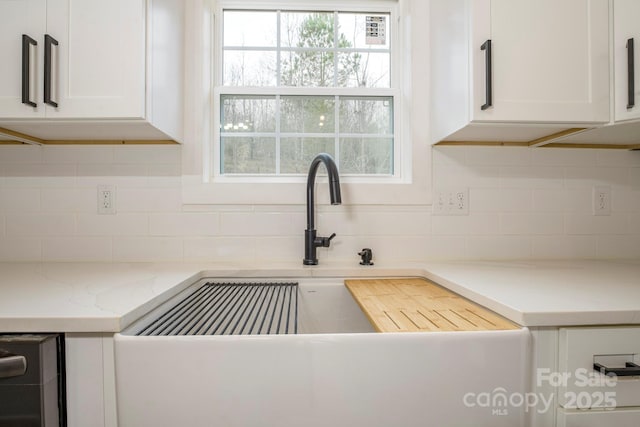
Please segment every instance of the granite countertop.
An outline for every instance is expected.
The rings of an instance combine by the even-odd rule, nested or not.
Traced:
[[[253,266],[201,263],[0,263],[0,332],[118,332],[152,309],[203,277],[364,277],[421,276],[432,280],[524,326],[592,325],[597,324],[640,324],[640,261],[453,261],[397,264],[385,266],[381,263],[368,267],[327,263],[312,267],[292,264]]]

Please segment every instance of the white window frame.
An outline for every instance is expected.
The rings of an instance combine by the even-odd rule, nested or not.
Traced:
[[[390,60],[390,88],[294,87],[251,87],[223,86],[222,58],[223,54],[223,24],[216,27],[216,36],[219,41],[216,45],[217,52],[215,58],[221,60],[213,62],[216,70],[214,77],[214,104],[213,149],[209,161],[212,165],[213,180],[219,182],[247,182],[260,183],[271,182],[275,183],[300,182],[305,176],[249,174],[236,175],[232,174],[221,174],[221,133],[220,119],[221,115],[219,99],[221,95],[231,95],[306,96],[330,96],[389,97],[393,98],[393,123],[399,122],[401,115],[400,108],[396,108],[396,101],[400,99],[400,77],[396,69],[401,69],[399,65],[400,61],[394,48],[398,36],[395,30],[397,26],[394,21],[389,32]],[[257,10],[276,11],[274,10],[309,12],[321,11],[336,12],[350,12],[380,14],[388,14],[391,20],[398,15],[397,1],[391,0],[364,3],[359,1],[348,2],[348,7],[343,2],[337,3],[331,1],[317,2],[260,2],[261,7],[255,1],[250,3],[230,0],[220,0],[217,6],[217,16],[222,16],[224,9],[243,10]],[[388,183],[400,180],[401,172],[404,168],[403,160],[407,158],[409,153],[402,152],[402,144],[398,143],[401,126],[394,126],[393,175],[341,175],[343,182],[376,183]]]
[[[395,155],[394,176],[342,176],[343,204],[429,204],[431,183],[430,150],[427,131],[411,125],[412,121],[423,124],[428,116],[427,103],[427,87],[423,85],[424,97],[415,98],[416,82],[429,81],[424,59],[418,60],[419,68],[413,65],[416,50],[425,47],[414,45],[417,38],[427,38],[424,26],[427,16],[423,16],[412,31],[412,11],[422,0],[346,0],[328,0],[305,2],[255,0],[251,1],[221,0],[214,3],[204,0],[201,10],[197,7],[191,13],[196,28],[195,37],[196,53],[189,63],[193,66],[193,76],[201,75],[203,80],[190,83],[202,92],[202,98],[196,96],[185,114],[193,113],[195,127],[190,135],[185,135],[185,149],[183,153],[183,203],[188,204],[304,204],[306,176],[289,176],[284,179],[279,176],[223,176],[219,174],[219,156],[213,155],[219,148],[219,96],[228,89],[239,94],[238,87],[226,88],[221,86],[220,66],[216,58],[221,58],[222,43],[214,43],[215,38],[221,37],[222,25],[213,25],[220,21],[222,9],[256,9],[369,11],[373,13],[392,13],[391,60],[397,64],[392,73],[392,89],[367,89],[366,95],[394,96],[394,145]],[[364,95],[358,88],[327,88],[325,94]],[[278,88],[280,94],[309,94],[303,88]],[[272,88],[253,88],[246,90],[252,94],[273,93]],[[327,186],[319,185],[318,190],[320,199]],[[314,88],[313,94],[323,95],[325,90]],[[412,79],[417,70],[423,75]]]

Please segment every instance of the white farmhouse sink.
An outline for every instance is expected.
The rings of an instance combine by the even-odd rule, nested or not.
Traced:
[[[525,407],[504,405],[499,400],[485,405],[486,397],[524,395],[528,369],[529,333],[526,328],[508,331],[458,332],[375,333],[343,284],[343,278],[328,279],[298,278],[299,326],[298,335],[140,336],[135,335],[162,313],[155,312],[115,337],[116,378],[119,427],[199,426],[244,427],[323,427],[502,426],[525,426]],[[174,302],[159,308],[166,312]]]

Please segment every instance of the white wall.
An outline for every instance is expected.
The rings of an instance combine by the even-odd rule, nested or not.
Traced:
[[[305,220],[304,194],[300,194],[300,205],[283,206],[181,206],[181,146],[32,147],[28,146],[0,146],[0,261],[230,261],[301,261]],[[640,258],[640,152],[579,149],[536,149],[509,147],[445,147],[433,149],[433,188],[469,187],[470,216],[432,216],[428,206],[328,206],[328,200],[319,200],[318,231],[323,234],[338,233],[330,249],[321,249],[319,260],[355,260],[361,247],[372,247],[377,261],[455,258]],[[594,184],[612,187],[612,215],[592,216],[591,189]],[[117,186],[117,215],[97,215],[97,186],[108,183]]]

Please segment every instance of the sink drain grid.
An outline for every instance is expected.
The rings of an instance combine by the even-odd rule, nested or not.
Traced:
[[[263,334],[297,334],[298,282],[277,283],[273,282],[255,283],[225,282],[221,283],[207,282],[194,292],[180,301],[157,319],[136,334],[149,336],[206,335],[240,335]]]

